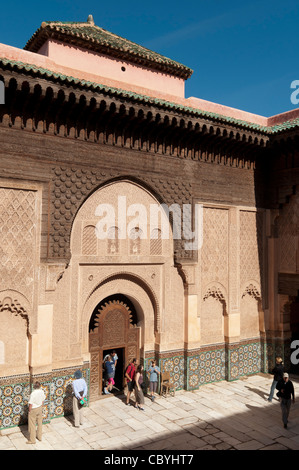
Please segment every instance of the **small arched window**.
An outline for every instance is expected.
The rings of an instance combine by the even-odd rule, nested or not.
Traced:
[[[151,233],[150,244],[150,255],[162,255],[162,233],[160,229],[156,228],[157,229],[153,229]]]
[[[110,227],[108,231],[107,242],[107,253],[112,255],[120,253],[119,252],[119,231],[118,227]]]
[[[130,232],[130,254],[135,255],[139,255],[141,252],[141,239],[143,234],[142,230],[138,227],[134,227]]]
[[[84,227],[83,231],[82,244],[82,254],[85,255],[89,256],[93,255],[97,255],[97,239],[95,231],[95,227],[93,225],[89,225],[85,227]]]

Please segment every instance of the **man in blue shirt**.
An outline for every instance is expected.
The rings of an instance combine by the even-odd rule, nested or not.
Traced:
[[[82,376],[81,370],[77,370],[74,375],[75,379],[72,384],[73,388],[73,410],[75,425],[76,428],[83,424],[83,409],[84,403],[87,399],[87,385],[85,380]]]
[[[160,370],[158,366],[156,364],[155,360],[153,360],[151,361],[151,365],[149,368],[147,372],[148,372],[150,383],[150,387],[151,399],[153,402],[155,398],[154,393],[156,392],[158,381],[158,377],[160,374]]]

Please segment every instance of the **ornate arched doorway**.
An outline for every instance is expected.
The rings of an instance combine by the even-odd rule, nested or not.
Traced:
[[[129,361],[136,357],[139,362],[140,354],[140,329],[137,325],[137,316],[133,303],[126,297],[120,294],[108,297],[101,301],[94,310],[90,320],[89,329],[89,347],[91,364],[90,371],[90,399],[95,401],[103,392],[103,359],[105,355],[110,353],[115,350],[119,358],[116,369],[116,389],[121,390],[123,387],[124,370]]]

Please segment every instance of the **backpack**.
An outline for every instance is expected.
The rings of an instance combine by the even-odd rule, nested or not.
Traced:
[[[124,373],[124,378],[128,378],[126,376],[127,371],[129,367],[129,365],[125,368]]]
[[[124,372],[124,378],[128,378],[126,376],[127,372],[130,377],[130,375],[128,371],[132,369],[132,367],[131,362],[126,368]]]

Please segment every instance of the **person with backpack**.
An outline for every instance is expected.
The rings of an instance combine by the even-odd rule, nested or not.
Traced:
[[[128,389],[126,399],[126,405],[130,405],[130,398],[131,394],[134,390],[135,385],[135,381],[134,381],[136,370],[137,364],[137,360],[135,357],[128,366],[125,371],[125,377],[127,381],[127,385]]]
[[[284,368],[282,358],[280,357],[276,357],[276,364],[271,373],[274,377],[272,382],[268,399],[269,402],[272,402],[273,396],[278,382],[283,379]]]

